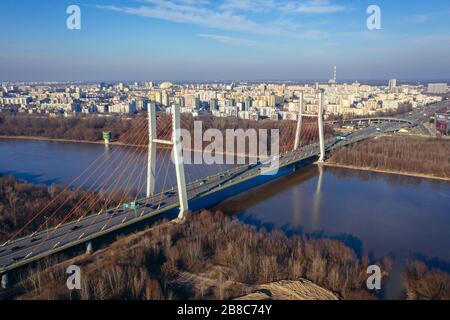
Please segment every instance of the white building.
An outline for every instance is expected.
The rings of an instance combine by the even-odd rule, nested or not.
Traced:
[[[429,83],[428,86],[427,92],[433,94],[445,94],[448,92],[448,88],[447,83]]]
[[[397,80],[395,79],[390,79],[389,82],[388,87],[389,85],[389,90],[392,91],[396,88],[397,84]]]

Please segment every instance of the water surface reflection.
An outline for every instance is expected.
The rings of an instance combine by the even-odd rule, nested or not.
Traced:
[[[396,259],[390,282],[387,284],[386,293],[389,298],[398,297],[401,291],[400,274],[406,260],[411,257],[417,257],[445,268],[450,262],[450,183],[443,181],[330,167],[312,166],[272,183],[250,191],[245,194],[222,203],[219,208],[225,211],[231,211],[244,221],[269,229],[280,228],[289,233],[306,233],[316,236],[325,236],[338,239],[354,249],[358,255],[367,254],[371,257],[378,258],[389,255]]]

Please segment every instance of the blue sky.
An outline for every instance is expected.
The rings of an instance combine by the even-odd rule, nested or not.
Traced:
[[[38,0],[1,0],[0,7],[1,46],[0,51],[0,81],[80,80],[199,80],[253,80],[326,79],[330,77],[333,64],[338,66],[338,78],[358,80],[383,79],[394,77],[401,79],[450,79],[450,2],[442,0],[379,1],[303,0],[133,0],[126,1],[112,0]],[[381,7],[382,30],[369,31],[366,27],[367,8],[371,3]],[[81,30],[67,30],[66,25],[66,9],[71,3],[81,7]]]

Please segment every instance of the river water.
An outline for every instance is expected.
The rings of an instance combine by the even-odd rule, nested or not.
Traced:
[[[376,259],[389,255],[394,258],[394,268],[389,281],[383,285],[385,298],[400,298],[402,292],[401,273],[408,258],[419,258],[431,265],[438,265],[450,273],[450,182],[443,181],[338,168],[310,166],[278,180],[249,191],[242,195],[224,202],[217,207],[235,214],[243,221],[269,229],[281,228],[290,233],[300,233],[304,232],[317,235],[325,235],[342,241],[353,248],[357,254],[367,254]],[[0,172],[12,174],[29,182],[49,184],[54,183],[67,184],[100,155],[112,156],[112,149],[105,149],[104,145],[41,141],[0,139]],[[205,168],[192,175],[207,175],[223,167],[212,170]],[[90,179],[92,185],[96,182]],[[143,164],[146,157],[142,157]]]

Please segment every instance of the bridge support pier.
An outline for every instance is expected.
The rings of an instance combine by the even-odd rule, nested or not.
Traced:
[[[183,155],[181,138],[180,125],[180,110],[176,105],[172,105],[172,114],[173,126],[172,130],[173,150],[174,161],[176,173],[180,210],[178,217],[179,220],[183,221],[188,210],[188,200],[187,196],[185,175],[183,159]]]
[[[300,92],[300,102],[298,118],[297,123],[296,134],[295,139],[294,150],[296,150],[299,148],[301,140],[302,121],[303,119],[304,105],[303,92]]]
[[[1,280],[1,288],[4,289],[8,289],[9,285],[9,278],[7,273],[3,274],[2,273]]]
[[[86,243],[86,253],[87,255],[91,255],[94,252],[92,242],[90,241]]]
[[[156,125],[156,109],[154,103],[148,103],[148,127],[149,133],[148,131],[149,137],[148,151],[147,170],[147,186],[146,193],[147,199],[154,195],[155,185],[156,160],[156,148],[157,148],[155,140],[157,138]]]
[[[324,91],[320,89],[319,94],[319,107],[318,120],[318,124],[320,152],[319,162],[324,162],[325,158],[325,148],[324,127],[324,121],[323,117],[324,113]]]

